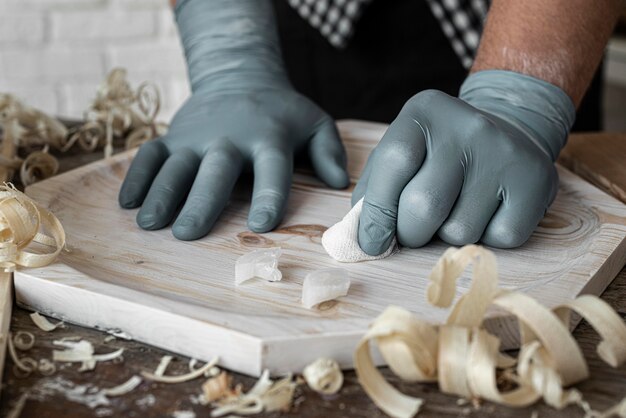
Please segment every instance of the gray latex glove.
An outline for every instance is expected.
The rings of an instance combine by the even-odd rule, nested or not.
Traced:
[[[575,117],[575,108],[567,94],[556,86],[528,76],[508,71],[492,70],[474,73],[468,77],[461,88],[459,99],[437,91],[423,91],[408,101],[372,153],[353,195],[353,204],[365,196],[359,224],[358,239],[363,250],[370,255],[378,255],[388,248],[395,233],[401,245],[414,248],[425,245],[436,234],[449,244],[462,245],[479,241],[494,247],[509,248],[520,246],[529,238],[558,192],[558,176],[554,163],[565,142]]]
[[[242,170],[250,168],[254,171],[254,186],[248,225],[252,231],[265,232],[274,228],[283,217],[291,184],[294,154],[307,151],[318,177],[331,187],[342,188],[349,184],[344,151],[333,120],[311,101],[294,91],[287,79],[282,63],[271,3],[266,0],[179,0],[176,9],[176,17],[188,64],[192,95],[174,117],[166,136],[142,146],[130,167],[119,194],[119,204],[126,209],[141,206],[136,219],[140,227],[151,230],[165,227],[173,220],[180,205],[184,204],[172,227],[175,238],[186,240],[201,238],[210,231],[224,207]]]

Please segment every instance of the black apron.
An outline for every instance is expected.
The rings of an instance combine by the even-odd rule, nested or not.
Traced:
[[[436,89],[456,96],[467,73],[425,1],[421,0],[377,0],[368,5],[358,23],[353,37],[345,49],[336,49],[290,7],[286,0],[274,0],[283,55],[288,74],[295,88],[318,104],[335,119],[354,118],[389,123],[395,118],[403,105],[411,96],[425,89]],[[600,130],[602,72],[600,68],[579,110],[574,130]]]

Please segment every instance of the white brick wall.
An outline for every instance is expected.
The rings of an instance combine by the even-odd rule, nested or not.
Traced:
[[[162,96],[161,120],[168,121],[189,94],[185,63],[171,9],[167,0],[0,0],[0,92],[13,93],[29,104],[52,114],[74,118],[80,117],[94,96],[97,86],[110,69],[119,66],[127,68],[132,85],[148,80],[157,83]]]

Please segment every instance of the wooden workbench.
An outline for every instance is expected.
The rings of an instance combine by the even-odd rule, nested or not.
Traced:
[[[54,376],[46,378],[36,375],[26,378],[17,378],[13,372],[13,364],[9,357],[6,363],[0,400],[0,417],[5,416],[23,392],[31,392],[20,417],[85,417],[98,416],[177,417],[207,417],[210,409],[193,402],[200,391],[201,379],[182,384],[170,385],[143,382],[134,392],[117,398],[110,398],[111,403],[93,408],[83,404],[88,394],[100,388],[115,386],[143,370],[153,370],[162,356],[169,353],[137,342],[120,339],[105,342],[106,333],[74,326],[46,333],[35,327],[24,309],[14,308],[11,327],[13,331],[22,330],[33,332],[38,342],[29,354],[36,358],[51,356],[52,340],[68,336],[79,336],[92,342],[98,352],[108,352],[118,348],[125,348],[124,362],[99,364],[94,372],[79,373],[77,365],[64,365]],[[560,162],[626,203],[626,134],[580,134],[572,136],[562,155]],[[528,408],[512,409],[488,403],[477,406],[457,403],[457,397],[440,394],[435,384],[404,384],[386,370],[387,377],[406,393],[424,398],[425,406],[419,416],[428,417],[478,416],[483,417],[528,417],[536,411],[539,417],[571,417],[584,416],[579,409],[572,407],[557,412],[541,403]],[[345,386],[338,395],[324,398],[302,386],[296,392],[294,409],[288,414],[266,414],[261,416],[308,417],[380,417],[384,416],[369,400],[358,384],[353,372],[347,372]],[[589,363],[591,378],[577,386],[595,409],[604,410],[626,395],[626,365],[614,370],[599,359],[594,351],[599,340],[591,327],[583,323],[573,332]],[[622,317],[626,317],[626,268],[619,275],[602,296]],[[70,156],[61,161],[64,171],[98,157],[97,156]],[[176,355],[177,360],[168,368],[168,374],[186,371],[188,359]],[[235,380],[248,388],[255,380],[235,374]]]

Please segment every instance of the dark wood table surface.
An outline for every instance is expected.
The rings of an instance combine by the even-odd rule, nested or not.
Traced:
[[[71,325],[48,333],[39,330],[31,321],[26,310],[14,306],[11,328],[13,332],[21,330],[32,332],[36,338],[36,346],[27,353],[33,358],[50,358],[53,347],[52,341],[63,337],[78,336],[93,343],[97,353],[124,347],[123,361],[99,363],[94,371],[79,373],[77,364],[62,364],[56,374],[46,377],[35,374],[25,378],[17,377],[13,370],[13,363],[7,354],[0,398],[0,416],[6,416],[22,394],[29,393],[20,417],[44,418],[49,417],[175,417],[179,418],[206,417],[210,416],[210,407],[201,405],[196,402],[203,379],[173,385],[145,382],[127,395],[111,398],[109,405],[104,405],[93,395],[100,388],[113,387],[144,370],[153,370],[163,355],[170,354],[176,356],[167,373],[184,373],[189,359],[145,344],[118,338],[111,340],[106,333]],[[562,163],[605,190],[624,200],[626,187],[626,134],[573,135],[562,157]],[[580,409],[572,406],[558,412],[541,402],[530,407],[516,409],[485,402],[479,405],[463,404],[457,397],[441,394],[435,384],[404,383],[384,369],[389,380],[405,393],[424,398],[425,402],[420,417],[579,417],[584,415]],[[264,417],[385,417],[373,404],[360,387],[353,371],[345,372],[345,384],[339,394],[325,397],[313,392],[304,385],[298,387],[290,413],[276,413],[256,415]],[[626,396],[626,365],[615,369],[601,362],[595,351],[599,339],[590,326],[583,321],[573,333],[588,360],[591,377],[576,386],[595,409],[604,410]],[[620,273],[602,296],[622,317],[626,317],[626,267]],[[62,171],[93,160],[100,155],[72,155],[61,159]],[[233,373],[235,383],[242,383],[247,390],[256,379]]]

